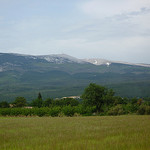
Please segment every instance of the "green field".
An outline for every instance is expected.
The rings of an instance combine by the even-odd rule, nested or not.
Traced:
[[[103,117],[99,116],[87,117],[40,117],[0,117],[0,150],[150,150],[150,116],[127,115],[129,116],[107,116]]]

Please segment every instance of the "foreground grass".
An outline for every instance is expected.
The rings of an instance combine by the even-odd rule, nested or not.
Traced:
[[[150,150],[150,116],[118,116],[116,117],[106,116],[104,117],[64,117],[60,118],[58,117],[54,118],[48,117],[4,117],[0,117],[0,149],[3,150],[63,150],[108,150]]]

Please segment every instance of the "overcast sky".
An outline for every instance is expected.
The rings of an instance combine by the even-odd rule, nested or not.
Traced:
[[[49,54],[57,54],[64,53],[79,58],[101,58],[105,59],[138,63],[150,63],[150,0],[0,0],[0,52],[12,52],[24,54],[44,55]]]

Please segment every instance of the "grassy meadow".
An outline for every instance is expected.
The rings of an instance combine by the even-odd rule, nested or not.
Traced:
[[[125,116],[107,116],[101,117],[103,116],[81,117],[0,117],[0,150],[150,150],[150,116],[127,115]]]

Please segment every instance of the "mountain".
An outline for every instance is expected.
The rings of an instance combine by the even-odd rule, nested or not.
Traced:
[[[104,59],[94,58],[92,59],[84,59],[82,60],[90,63],[91,63],[95,65],[108,65],[108,66],[112,64],[113,63],[125,64],[135,66],[149,67],[150,67],[150,64],[141,64],[133,63],[123,62],[115,61],[111,61]]]
[[[78,59],[64,54],[52,55],[47,55],[37,56],[16,54],[12,53],[0,53],[0,101],[4,100],[11,101],[18,96],[24,96],[29,101],[37,97],[38,92],[41,92],[44,98],[51,97],[55,98],[58,97],[78,95],[81,95],[84,89],[89,83],[93,82],[102,85],[106,86],[109,88],[113,88],[117,95],[122,96],[126,96],[131,97],[136,96],[141,97],[150,96],[150,64],[133,64],[121,62],[117,62],[100,59]]]

